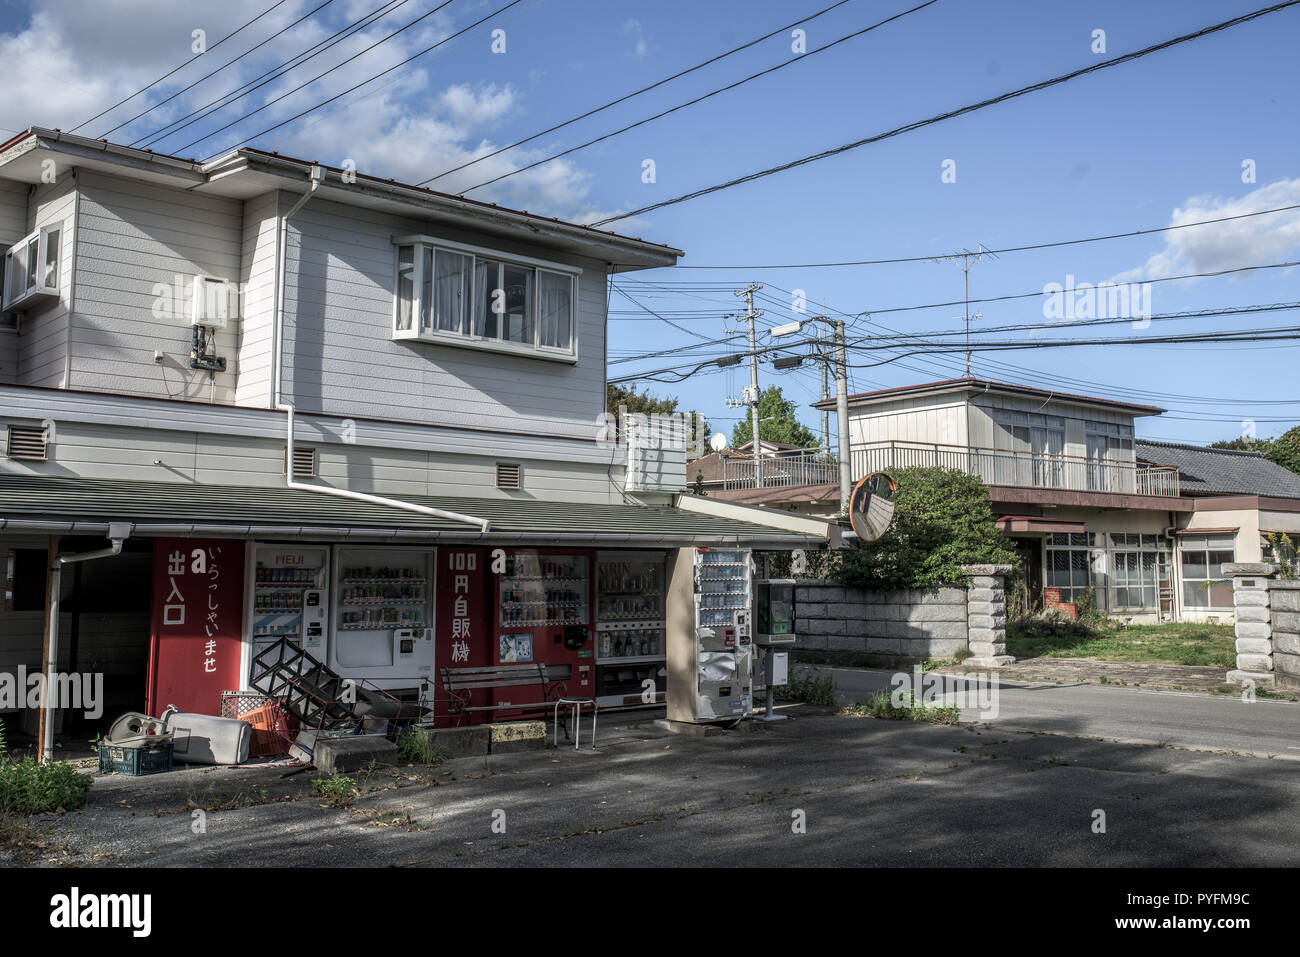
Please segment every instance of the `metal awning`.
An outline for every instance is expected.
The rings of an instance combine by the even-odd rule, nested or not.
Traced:
[[[780,527],[761,523],[761,515],[742,519],[664,505],[610,504],[423,496],[402,496],[411,503],[472,514],[489,520],[493,529],[485,535],[460,523],[382,505],[347,500],[296,489],[147,482],[0,474],[0,531],[48,534],[104,534],[109,523],[130,522],[135,536],[278,538],[321,540],[484,543],[495,544],[635,546],[742,545],[780,549],[827,547],[828,538]]]
[[[1085,531],[1085,522],[1045,518],[1041,516],[1003,515],[996,520],[996,524],[1005,532],[1012,534],[1077,533]]]

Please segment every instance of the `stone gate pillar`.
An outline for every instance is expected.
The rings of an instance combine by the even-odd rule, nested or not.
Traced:
[[[1015,658],[1006,653],[1006,632],[1005,578],[1013,572],[1013,565],[964,565],[961,570],[971,577],[967,593],[968,646],[972,655],[963,662],[964,666],[987,667],[1001,667],[1014,662]]]
[[[1227,674],[1226,680],[1232,683],[1253,682],[1255,686],[1271,688],[1275,686],[1270,591],[1272,580],[1280,568],[1272,563],[1247,563],[1225,563],[1222,567],[1223,575],[1232,576],[1234,601],[1236,668]]]

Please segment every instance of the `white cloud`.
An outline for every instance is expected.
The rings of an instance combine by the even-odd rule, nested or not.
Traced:
[[[99,0],[92,4],[53,3],[36,11],[29,22],[0,33],[0,61],[11,65],[0,106],[2,135],[34,125],[71,129],[189,59],[192,29],[205,29],[209,46],[266,8],[266,0],[226,0],[219,6],[193,7],[142,0]],[[258,147],[337,166],[351,158],[362,173],[415,183],[498,149],[518,136],[503,132],[503,123],[524,113],[523,96],[509,84],[468,82],[448,68],[441,56],[469,40],[460,37],[386,76],[262,138]],[[422,11],[386,17],[225,109],[156,144],[156,150],[201,158],[222,151],[431,46],[465,24],[439,13],[253,117],[202,142],[192,141],[324,72],[410,22]],[[343,18],[327,9],[110,138],[127,144],[271,69],[343,27]],[[568,159],[559,159],[471,193],[470,197],[576,221],[593,221],[609,214],[591,209],[591,175]],[[311,0],[291,0],[229,42],[153,89],[77,132],[97,136],[173,93],[297,19],[317,4]],[[454,193],[531,163],[566,145],[544,140],[482,161],[429,185]],[[375,4],[352,0],[347,9],[347,23],[369,12]],[[645,45],[636,23],[638,46]]]
[[[1210,272],[1285,260],[1300,248],[1300,209],[1284,212],[1174,230],[1164,233],[1165,246],[1141,266],[1118,275],[1111,281],[1126,282]],[[1176,226],[1300,204],[1300,178],[1279,180],[1238,197],[1194,196],[1174,211],[1169,225]]]

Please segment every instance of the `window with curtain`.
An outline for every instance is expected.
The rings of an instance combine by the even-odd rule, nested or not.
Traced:
[[[572,294],[573,278],[562,274],[538,270],[538,300],[539,344],[548,348],[569,349],[571,340],[571,327],[573,312]]]
[[[500,344],[500,351],[517,352],[521,349],[572,357],[575,352],[575,276],[565,272],[423,243],[398,244],[394,327],[400,338],[417,338],[453,342],[459,339],[480,348]]]

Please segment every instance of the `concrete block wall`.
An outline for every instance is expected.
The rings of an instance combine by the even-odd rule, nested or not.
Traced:
[[[797,648],[864,664],[888,667],[908,665],[929,659],[954,657],[958,651],[968,647],[968,616],[967,589],[957,587],[883,591],[877,592],[846,588],[828,580],[799,580],[796,587]]]
[[[1223,565],[1223,573],[1233,578],[1235,620],[1236,668],[1228,673],[1227,680],[1234,682],[1252,681],[1256,686],[1300,689],[1300,580],[1277,578],[1279,566],[1268,563],[1232,563]]]

